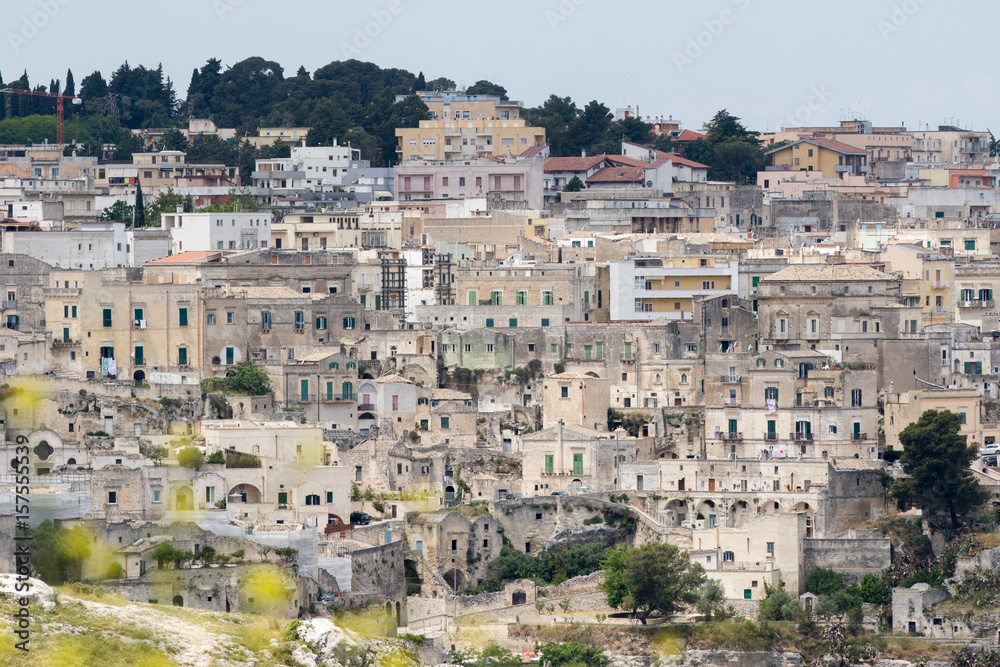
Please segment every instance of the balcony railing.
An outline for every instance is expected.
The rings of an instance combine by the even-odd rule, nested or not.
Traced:
[[[720,382],[730,384],[734,384],[742,382],[742,378],[740,375],[726,374],[720,376]]]
[[[811,432],[796,432],[791,434],[790,432],[789,439],[799,441],[811,441],[815,438]]]
[[[742,432],[729,432],[722,432],[722,439],[725,441],[739,441],[743,440],[743,436]]]
[[[785,331],[786,332],[780,332],[776,331],[772,333],[772,338],[776,340],[789,340],[789,332]]]
[[[4,309],[12,309],[16,308],[16,300],[12,299],[1,300],[0,303]]]
[[[967,308],[990,308],[994,307],[995,303],[994,299],[975,299],[973,300],[963,300],[959,302],[960,307]]]
[[[868,439],[868,434],[863,432],[854,432],[851,439],[854,441],[860,441]]]
[[[764,440],[767,441],[777,441],[778,437],[776,432],[765,432],[764,435]]]
[[[343,395],[331,394],[323,394],[321,399],[325,402],[352,402],[356,400],[356,396],[352,394]]]
[[[374,403],[358,403],[358,410],[364,412],[371,411],[375,411],[376,407]]]

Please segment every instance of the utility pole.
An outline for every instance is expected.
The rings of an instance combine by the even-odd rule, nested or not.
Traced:
[[[38,91],[5,88],[0,90],[0,93],[15,94],[55,98],[56,102],[57,120],[57,132],[56,143],[60,144],[64,143],[64,100],[69,99],[73,105],[77,105],[82,104],[82,99],[78,97],[46,92]]]

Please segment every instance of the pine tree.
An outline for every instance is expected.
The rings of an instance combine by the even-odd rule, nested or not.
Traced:
[[[133,228],[141,228],[145,227],[145,217],[143,197],[139,177],[136,180],[136,198],[134,208]]]

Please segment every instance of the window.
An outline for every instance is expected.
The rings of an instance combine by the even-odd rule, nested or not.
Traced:
[[[832,386],[826,386],[824,389],[824,397],[827,398],[833,398],[834,396],[834,387]]]
[[[362,466],[358,465],[356,466],[355,467],[355,481],[357,482],[361,482],[362,480]]]
[[[518,291],[516,294],[516,305],[522,306],[526,305],[527,297],[527,291]]]
[[[103,327],[108,328],[112,327],[112,308],[103,308]]]
[[[261,321],[260,326],[261,330],[270,331],[272,324],[272,317],[270,311],[261,311]]]
[[[548,318],[542,318],[541,321],[541,326],[544,327],[548,327],[550,323],[550,319]]]
[[[512,328],[516,328],[518,325],[518,320],[515,318],[509,318],[509,327]]]
[[[767,542],[766,545],[766,553],[770,556],[774,556],[775,549],[774,542]]]
[[[486,321],[486,327],[494,327],[494,318],[487,318]]]
[[[862,389],[853,389],[851,393],[851,402],[852,407],[860,407],[863,405],[862,396]]]
[[[624,342],[624,353],[623,358],[627,360],[632,359],[632,342]]]
[[[212,325],[216,324],[216,315],[213,313],[209,313],[206,317],[206,322],[208,325]]]
[[[327,330],[327,317],[321,316],[316,318],[316,330]]]
[[[305,402],[309,400],[309,379],[302,379],[300,382],[300,400]]]
[[[215,504],[215,486],[206,486],[205,490],[206,494],[205,499],[206,503],[210,503]]]
[[[235,318],[235,313],[230,311],[226,313],[227,317],[227,324],[234,324]]]
[[[734,552],[730,551],[725,551],[723,554],[723,562],[734,562],[735,558]]]
[[[152,502],[156,503],[160,503],[161,501],[161,491],[159,490],[153,490],[152,493]]]
[[[503,305],[503,291],[493,291],[491,294],[491,305],[498,306]]]
[[[545,474],[553,474],[553,470],[554,456],[549,454],[545,455]]]
[[[117,492],[115,491],[109,491],[108,494],[108,504],[116,504],[117,502]]]
[[[766,387],[764,394],[765,401],[773,400],[773,401],[777,402],[779,393],[777,387]]]
[[[356,321],[355,317],[343,317],[343,330],[351,330],[355,329]]]
[[[442,416],[440,419],[440,429],[450,429],[450,418],[446,416]]]
[[[303,311],[294,311],[293,319],[294,323],[294,329],[301,330],[305,328],[305,320]]]
[[[180,307],[178,312],[179,316],[179,327],[188,327],[188,307]]]
[[[554,303],[553,291],[542,291],[542,305],[550,306],[555,304]]]
[[[583,475],[583,453],[573,453],[573,475]]]
[[[186,347],[180,347],[178,350],[178,365],[183,366],[188,365],[188,351]]]
[[[561,398],[569,398],[568,387],[569,386],[562,386],[560,392],[561,390]]]

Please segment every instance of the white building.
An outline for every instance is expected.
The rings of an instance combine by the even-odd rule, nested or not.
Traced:
[[[279,158],[264,160],[257,160],[253,180],[258,196],[271,197],[290,196],[297,192],[308,191],[330,192],[348,182],[348,172],[354,162],[360,159],[360,150],[338,146],[336,143],[332,146],[311,147],[301,146],[293,147],[289,158]]]
[[[271,214],[263,212],[213,212],[211,213],[175,213],[162,215],[162,228],[169,231],[171,239],[171,254],[192,251],[233,250],[244,250],[268,247],[271,231]]]

